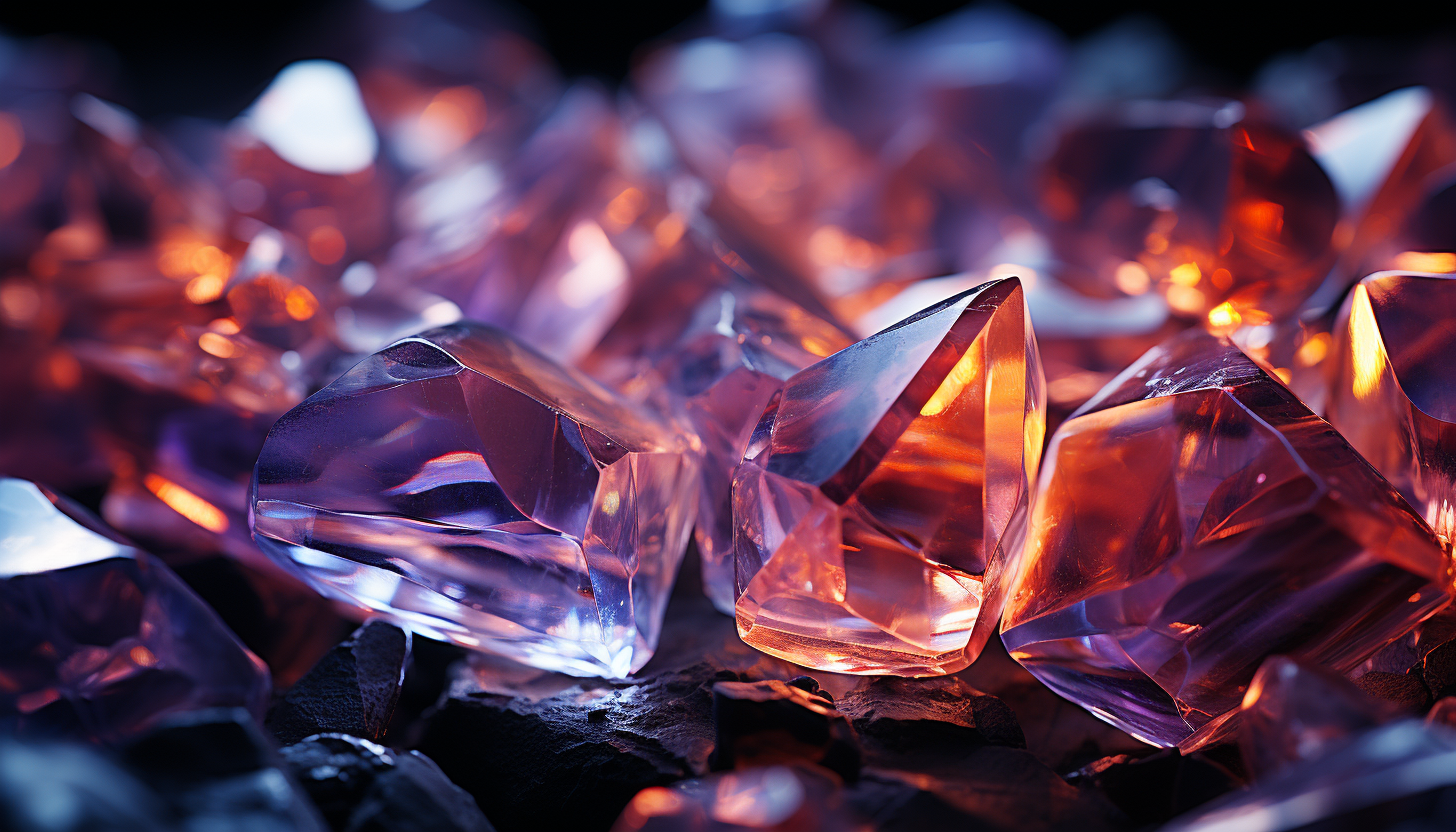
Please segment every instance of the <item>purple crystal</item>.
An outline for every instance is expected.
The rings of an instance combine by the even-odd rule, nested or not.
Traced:
[[[21,480],[0,479],[0,628],[7,634],[0,650],[0,731],[61,732],[112,741],[137,734],[167,714],[213,706],[243,706],[261,716],[271,688],[267,668],[238,642],[211,610],[161,562],[116,538],[79,507],[41,487]]]
[[[656,645],[665,604],[692,526],[697,472],[683,436],[575,371],[561,367],[498,329],[461,323],[404,340],[366,360],[280,419],[268,436],[255,472],[252,512],[255,537],[265,550],[325,593],[387,615],[419,632],[547,668],[583,675],[624,675],[644,665]]]

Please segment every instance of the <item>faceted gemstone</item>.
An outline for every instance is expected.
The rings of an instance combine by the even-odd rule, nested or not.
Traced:
[[[681,782],[669,787],[654,787],[641,791],[628,806],[612,828],[614,832],[745,832],[752,829],[773,832],[849,832],[869,827],[847,804],[838,778],[824,770],[809,766],[770,766],[725,773]]]
[[[1328,415],[1331,423],[1393,484],[1449,548],[1456,533],[1456,403],[1456,376],[1448,372],[1448,357],[1456,342],[1448,318],[1456,309],[1456,278],[1427,274],[1384,272],[1367,277],[1355,288],[1342,310],[1334,356]]]
[[[1007,603],[1002,638],[1012,656],[1052,689],[1147,742],[1193,750],[1227,733],[1248,684],[1267,655],[1281,654],[1344,674],[1448,602],[1450,562],[1429,530],[1387,483],[1338,434],[1227,340],[1192,330],[1150,351],[1062,425],[1050,442],[1016,585]]]
[[[500,330],[462,323],[410,337],[367,359],[280,419],[268,435],[255,472],[252,513],[254,535],[268,553],[326,594],[386,615],[417,632],[577,675],[622,676],[642,666],[655,649],[667,596],[685,549],[696,503],[694,467],[685,438],[645,411],[630,405],[579,373],[560,367]]]
[[[159,561],[118,539],[76,505],[38,486],[16,479],[0,479],[0,625],[7,634],[0,651],[0,673],[7,682],[0,691],[0,729],[14,733],[64,733],[112,742],[139,733],[170,713],[220,705],[243,706],[260,715],[270,693],[269,673],[197,596]]]
[[[1413,87],[1394,92],[1348,110],[1303,132],[1315,158],[1330,176],[1343,205],[1337,244],[1344,248],[1322,291],[1313,300],[1322,300],[1321,306],[1333,306],[1353,282],[1375,270],[1400,267],[1420,271],[1456,271],[1456,261],[1448,269],[1416,264],[1450,250],[1451,234],[1443,229],[1446,245],[1425,238],[1407,223],[1442,179],[1450,177],[1446,168],[1456,161],[1456,123],[1445,104],[1427,88]]]
[[[1165,832],[1219,832],[1234,829],[1253,829],[1280,832],[1296,830],[1395,829],[1444,829],[1456,822],[1456,812],[1451,809],[1456,793],[1456,734],[1440,726],[1425,726],[1418,720],[1408,719],[1373,729],[1319,759],[1300,763],[1249,790],[1237,792],[1162,827]]]
[[[955,296],[794,374],[761,416],[733,483],[737,616],[740,635],[752,646],[803,665],[842,672],[934,675],[955,672],[973,660],[995,629],[1003,600],[1001,573],[1023,542],[1030,478],[1040,456],[1045,405],[1041,370],[1019,280],[1007,277]]]
[[[731,489],[734,470],[743,457],[756,422],[784,380],[818,360],[849,345],[854,339],[839,328],[766,288],[756,286],[736,277],[716,287],[699,288],[702,297],[690,308],[660,308],[648,325],[660,329],[677,329],[676,335],[644,333],[630,363],[601,350],[594,358],[603,378],[628,376],[616,386],[638,396],[661,400],[684,415],[701,441],[700,458],[701,481],[695,537],[702,564],[704,591],[720,611],[732,615],[735,601]]]
[[[1055,252],[1070,266],[1061,275],[1089,294],[1138,294],[1154,288],[1164,295],[1175,312],[1191,317],[1254,310],[1276,316],[1292,311],[1320,284],[1333,261],[1332,238],[1340,209],[1333,185],[1297,137],[1251,114],[1238,102],[1165,101],[1116,103],[1062,131],[1040,173],[1040,202],[1053,224]]]
[[[1231,314],[1227,326],[1209,328],[1224,334],[1267,372],[1276,377],[1292,390],[1300,400],[1316,414],[1325,414],[1329,383],[1327,374],[1331,361],[1334,328],[1338,306],[1321,311],[1309,307],[1302,315],[1273,320],[1250,314],[1247,320],[1234,320]]]
[[[1240,713],[1239,742],[1245,764],[1251,774],[1262,779],[1293,763],[1316,759],[1344,740],[1399,716],[1399,710],[1388,703],[1371,697],[1345,679],[1315,666],[1305,665],[1283,656],[1272,656],[1261,665],[1245,693]]]

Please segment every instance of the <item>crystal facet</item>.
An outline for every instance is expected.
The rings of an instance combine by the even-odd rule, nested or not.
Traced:
[[[1072,265],[1062,275],[1091,293],[1137,294],[1156,287],[1177,313],[1201,318],[1228,302],[1228,312],[1257,311],[1275,315],[1289,312],[1318,287],[1333,261],[1332,240],[1340,208],[1333,185],[1296,136],[1264,121],[1237,102],[1172,102],[1123,102],[1063,132],[1041,175],[1041,205],[1054,222],[1056,253]]]
[[[1283,654],[1338,672],[1347,672],[1448,602],[1450,564],[1438,541],[1392,489],[1341,437],[1227,340],[1192,331],[1151,350],[1061,426],[1051,441],[1038,488],[1024,560],[1006,609],[1002,639],[1013,656],[1051,688],[1150,743],[1196,749],[1225,730],[1259,664],[1270,654]]]
[[[1241,706],[1239,742],[1246,767],[1254,777],[1263,778],[1293,763],[1316,759],[1335,745],[1357,734],[1398,717],[1400,711],[1388,703],[1369,696],[1347,680],[1320,668],[1302,664],[1283,656],[1273,656],[1264,662],[1249,685]]]
[[[1428,274],[1384,272],[1368,276],[1357,285],[1343,307],[1333,359],[1334,371],[1327,416],[1332,424],[1393,484],[1449,547],[1456,537],[1456,399],[1456,374],[1450,371],[1449,362],[1456,340],[1449,318],[1456,310],[1456,277]]]
[[[1007,278],[963,292],[795,374],[765,409],[733,480],[737,620],[743,640],[759,649],[807,666],[846,672],[935,675],[957,671],[973,660],[995,629],[1003,598],[999,580],[1005,561],[1019,550],[1026,522],[1028,481],[1040,456],[1045,407],[1042,374],[1019,280]]]
[[[279,420],[270,433],[255,471],[252,526],[259,544],[322,591],[392,617],[416,631],[543,667],[583,675],[622,676],[644,665],[655,647],[667,596],[686,546],[696,504],[696,470],[683,435],[578,373],[560,367],[500,330],[462,323],[406,339],[367,359]]]
[[[0,645],[0,730],[11,732],[66,733],[113,741],[136,735],[167,714],[215,706],[243,706],[260,716],[271,690],[266,666],[242,646],[210,609],[160,561],[118,539],[76,505],[32,483],[0,478],[0,627],[6,634]]]

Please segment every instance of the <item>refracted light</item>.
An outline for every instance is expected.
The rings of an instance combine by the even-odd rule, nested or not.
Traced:
[[[1231,328],[1240,325],[1241,317],[1238,311],[1227,301],[1211,309],[1207,316],[1210,326],[1219,329]]]
[[[959,397],[963,390],[979,374],[980,362],[977,350],[973,346],[965,352],[931,397],[922,408],[920,412],[921,416],[935,416],[942,412]]]
[[[686,223],[678,213],[670,213],[661,220],[654,229],[654,241],[663,248],[668,248],[676,244],[686,231]]]
[[[184,290],[185,295],[189,301],[195,304],[205,304],[216,300],[222,296],[226,278],[214,273],[200,275],[188,282]]]
[[[1300,346],[1295,356],[1296,360],[1301,366],[1310,367],[1319,364],[1327,355],[1332,339],[1330,333],[1316,333]]]
[[[346,241],[342,233],[335,227],[328,225],[323,225],[309,232],[307,244],[310,256],[316,261],[324,265],[331,265],[339,261],[344,256],[346,249]]]
[[[1134,261],[1125,261],[1118,266],[1114,273],[1114,282],[1120,290],[1130,295],[1139,295],[1145,293],[1151,286],[1150,277],[1145,267]]]
[[[1188,262],[1179,265],[1170,270],[1169,279],[1174,283],[1181,286],[1190,287],[1196,286],[1202,278],[1201,271],[1196,263]]]
[[[231,358],[236,352],[236,345],[224,335],[209,331],[201,334],[198,340],[199,347],[208,354],[221,358]]]
[[[283,69],[244,117],[244,121],[254,134],[283,159],[293,165],[316,173],[341,175],[363,171],[373,163],[378,150],[378,138],[365,108],[360,89],[353,75],[342,65],[331,61],[312,60],[295,63]]]
[[[1456,272],[1456,253],[1446,252],[1425,252],[1408,251],[1399,253],[1394,259],[1394,267],[1401,270],[1437,273],[1447,273]]]
[[[1353,376],[1352,388],[1356,398],[1365,398],[1378,391],[1385,360],[1385,350],[1364,284],[1356,286],[1352,297],[1349,328],[1351,341]]]
[[[229,527],[229,522],[221,510],[199,496],[177,484],[155,474],[147,474],[143,481],[144,486],[166,505],[190,521],[203,528],[214,533],[224,533]]]
[[[563,275],[558,285],[558,296],[562,302],[573,308],[586,308],[626,283],[628,276],[627,263],[613,246],[600,226],[588,220],[580,223],[571,231],[567,243],[567,250],[575,265]]]
[[[290,288],[285,296],[285,310],[290,317],[299,321],[304,321],[310,319],[318,309],[318,302],[312,293],[306,288],[302,286],[295,286]]]

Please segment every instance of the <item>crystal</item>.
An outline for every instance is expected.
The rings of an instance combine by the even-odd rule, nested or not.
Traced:
[[[1456,343],[1445,318],[1456,306],[1456,278],[1427,274],[1384,272],[1368,276],[1357,285],[1342,310],[1332,360],[1334,366],[1327,414],[1330,421],[1368,461],[1390,481],[1449,548],[1456,533],[1456,468],[1449,456],[1456,445],[1456,398],[1447,392],[1445,355]]]
[[[1297,765],[1247,791],[1240,791],[1162,827],[1167,832],[1209,832],[1232,829],[1253,829],[1275,832],[1322,829],[1413,828],[1444,829],[1456,820],[1450,804],[1456,792],[1456,734],[1438,726],[1427,727],[1417,720],[1403,720],[1368,731],[1322,758]]]
[[[1201,753],[1183,755],[1175,749],[1165,749],[1145,756],[1119,755],[1102,758],[1072,773],[1067,779],[1079,787],[1101,793],[1125,813],[1133,828],[1148,828],[1162,824],[1242,785],[1237,777],[1221,765]]]
[[[270,691],[268,672],[262,662],[246,650],[202,601],[161,562],[125,543],[68,500],[26,481],[0,478],[0,624],[7,633],[0,660],[7,683],[0,697],[0,728],[13,733],[63,733],[114,741],[139,733],[171,713],[219,705],[238,705],[261,715]]]
[[[1019,280],[1007,277],[955,296],[792,375],[761,417],[733,482],[738,632],[753,647],[809,667],[845,672],[939,675],[965,668],[993,634],[1003,600],[1000,573],[1022,544],[1031,476],[1040,455],[1045,404],[1041,371]]]
[[[667,596],[686,546],[696,502],[696,471],[684,436],[580,374],[559,366],[498,329],[462,323],[403,340],[359,364],[275,423],[257,463],[252,504],[253,530],[259,545],[322,592],[385,615],[422,634],[518,659],[534,666],[583,675],[622,676],[646,663],[656,645]]]
[[[1281,654],[1344,674],[1449,602],[1450,561],[1428,529],[1389,486],[1342,438],[1227,340],[1194,330],[1164,343],[1130,367],[1059,428],[1049,444],[1025,551],[1003,620],[1003,639],[1010,654],[1049,687],[1148,743],[1194,750],[1230,731],[1245,688],[1266,656]]]
[[[1156,288],[1176,313],[1194,318],[1253,310],[1275,316],[1291,312],[1318,287],[1333,261],[1332,238],[1340,211],[1335,189],[1298,138],[1232,101],[1115,102],[1062,130],[1039,172],[1040,202],[1053,223],[1054,250],[1071,266],[1060,276],[1095,295],[1138,294]]]
[[[596,356],[599,377],[627,376],[618,387],[643,391],[637,395],[668,399],[667,405],[681,411],[702,442],[700,465],[702,476],[694,535],[702,563],[704,591],[720,611],[732,615],[735,601],[731,488],[734,469],[744,455],[755,423],[784,380],[820,359],[849,345],[854,339],[837,327],[772,291],[735,278],[706,292],[689,310],[657,308],[648,325],[679,330],[630,350],[631,366],[614,368],[604,350]]]
[[[747,830],[767,830],[771,832],[845,832],[865,828],[865,824],[847,805],[837,777],[823,770],[804,766],[768,766],[721,774],[641,791],[628,805],[612,829],[617,832],[743,832]]]
[[[1293,763],[1316,759],[1344,740],[1399,716],[1399,710],[1366,694],[1345,679],[1320,668],[1302,664],[1284,656],[1272,656],[1262,664],[1249,685],[1240,710],[1239,742],[1246,768],[1255,778],[1264,778]]]

